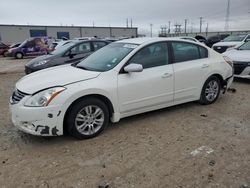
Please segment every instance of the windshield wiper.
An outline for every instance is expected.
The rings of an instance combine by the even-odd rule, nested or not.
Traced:
[[[73,64],[71,65],[77,68],[78,68],[89,71],[102,72],[104,71],[102,71],[97,69],[84,67],[85,66],[81,66],[73,65]]]
[[[72,66],[73,66],[80,69],[87,70],[91,70],[83,66],[77,66],[78,63],[73,63]]]

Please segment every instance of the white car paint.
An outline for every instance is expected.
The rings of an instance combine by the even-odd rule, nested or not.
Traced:
[[[247,39],[249,39],[250,34],[248,34],[240,41],[223,41],[216,43],[212,46],[213,50],[215,47],[226,47],[231,48],[239,46],[243,44],[246,40]]]
[[[230,58],[234,63],[235,69],[237,68],[236,66],[244,65],[245,64],[246,66],[244,70],[239,74],[236,74],[233,76],[243,78],[249,78],[250,80],[250,50],[244,50],[230,49],[222,54]]]
[[[212,75],[219,74],[223,80],[227,80],[229,87],[232,82],[232,68],[224,59],[221,55],[202,44],[179,39],[163,38],[135,38],[116,42],[114,43],[134,44],[139,45],[120,61],[120,63],[110,70],[105,72],[88,71],[67,65],[48,69],[27,75],[17,82],[15,89],[26,94],[18,103],[10,105],[13,123],[16,127],[25,132],[36,135],[49,136],[63,135],[63,124],[65,115],[67,110],[74,101],[84,96],[93,95],[100,95],[106,97],[111,103],[113,107],[113,113],[110,118],[112,122],[117,122],[122,118],[137,114],[170,106],[191,101],[199,100],[202,88],[206,80]],[[146,46],[156,42],[168,42],[170,41],[177,41],[196,44],[202,46],[208,50],[208,58],[171,64],[145,69],[142,72],[121,74],[119,73],[121,69],[135,53]],[[49,88],[58,86],[66,88],[52,99],[48,106],[40,107],[32,107],[25,105],[33,95]]]

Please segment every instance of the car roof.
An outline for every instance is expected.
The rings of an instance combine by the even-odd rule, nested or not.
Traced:
[[[197,43],[189,40],[188,40],[175,37],[142,37],[140,38],[136,38],[126,39],[114,42],[117,43],[121,42],[124,43],[129,43],[136,44],[140,45],[144,43],[158,42],[165,41],[181,41],[193,43]]]

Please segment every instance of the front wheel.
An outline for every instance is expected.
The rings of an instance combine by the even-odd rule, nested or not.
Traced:
[[[7,57],[8,51],[5,51],[3,54],[4,57]]]
[[[66,124],[69,134],[76,138],[81,139],[85,139],[94,137],[101,133],[108,124],[109,120],[109,112],[107,106],[100,100],[96,98],[86,98],[74,104],[70,108],[66,118]]]
[[[203,87],[202,90],[199,102],[206,105],[214,103],[218,98],[220,94],[221,86],[219,78],[215,76],[210,76],[212,77],[208,78]]]

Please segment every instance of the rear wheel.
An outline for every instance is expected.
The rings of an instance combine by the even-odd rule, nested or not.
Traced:
[[[219,78],[215,76],[210,76],[212,77],[208,78],[204,85],[202,90],[201,95],[199,102],[202,104],[206,104],[205,105],[214,103],[218,98],[220,94],[221,86]]]
[[[23,54],[21,52],[17,52],[15,55],[15,58],[18,59],[22,59],[23,58]]]
[[[94,137],[101,133],[108,124],[109,120],[109,112],[107,106],[100,100],[96,98],[86,98],[81,101],[76,103],[70,108],[66,118],[66,124],[69,134],[79,139],[85,139]]]

